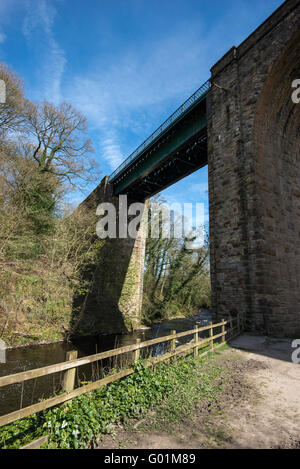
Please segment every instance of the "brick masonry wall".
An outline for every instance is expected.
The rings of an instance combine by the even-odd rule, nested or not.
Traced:
[[[300,106],[293,103],[291,99],[293,79],[300,78],[300,50],[299,45],[300,1],[288,0],[240,46],[232,48],[211,70],[213,87],[208,100],[208,157],[210,213],[211,263],[213,301],[214,314],[219,317],[246,311],[248,328],[276,335],[294,335],[300,332],[300,200],[299,196],[300,168],[299,148]]]

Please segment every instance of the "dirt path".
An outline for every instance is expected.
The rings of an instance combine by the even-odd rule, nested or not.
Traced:
[[[271,339],[245,334],[236,339],[231,345],[235,348],[224,351],[216,360],[223,365],[226,370],[225,376],[213,385],[222,387],[220,399],[215,403],[201,401],[195,410],[194,419],[182,417],[182,421],[174,425],[169,422],[161,423],[157,426],[154,413],[150,414],[147,418],[135,423],[128,429],[118,429],[114,437],[108,435],[100,445],[100,448],[126,448],[165,449],[230,448],[300,448],[300,366],[291,362],[291,339]]]
[[[243,334],[232,344],[238,347],[243,360],[247,361],[255,359],[260,361],[266,368],[258,369],[252,374],[251,378],[255,387],[262,394],[258,402],[248,399],[239,406],[233,410],[230,425],[233,431],[234,439],[231,447],[256,448],[300,448],[300,366],[291,362],[291,355],[294,350],[291,346],[291,339],[271,339]]]

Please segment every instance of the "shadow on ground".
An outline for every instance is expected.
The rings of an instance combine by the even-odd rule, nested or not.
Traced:
[[[259,336],[254,334],[248,333],[244,333],[231,341],[230,345],[234,348],[247,351],[252,352],[259,355],[263,355],[272,358],[289,362],[292,363],[292,354],[296,349],[292,347],[294,339],[288,338],[274,338],[266,336]]]

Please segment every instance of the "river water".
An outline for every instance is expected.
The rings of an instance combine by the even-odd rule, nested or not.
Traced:
[[[135,343],[138,337],[143,341],[168,335],[172,329],[178,332],[193,329],[196,323],[203,327],[211,321],[211,313],[207,310],[201,309],[197,315],[186,318],[180,318],[168,320],[144,330],[138,330],[129,334],[122,334],[102,335],[77,339],[70,343],[56,343],[44,345],[37,345],[13,349],[6,351],[6,363],[0,363],[0,376],[4,376],[65,361],[66,352],[70,350],[77,350],[79,358],[96,353]],[[40,399],[49,397],[60,389],[62,381],[62,373],[58,373],[0,388],[0,416],[35,403]],[[105,361],[99,371],[99,364],[91,364],[77,368],[76,387],[84,381],[99,379],[103,376],[102,367],[108,368],[116,364]],[[158,355],[163,352],[162,345],[158,344],[153,351],[153,354]],[[179,339],[182,344],[193,337]]]

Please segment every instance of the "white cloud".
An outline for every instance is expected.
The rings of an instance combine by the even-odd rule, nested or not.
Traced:
[[[66,66],[65,52],[55,38],[54,29],[57,12],[53,5],[54,0],[25,0],[26,13],[23,25],[23,32],[32,47],[41,52],[44,61],[37,69],[42,81],[33,96],[37,99],[45,98],[57,103],[63,98],[71,103],[88,117],[90,129],[97,135],[95,143],[100,157],[104,158],[113,169],[131,153],[164,119],[194,91],[210,76],[210,66],[233,45],[233,37],[239,37],[246,21],[246,14],[243,14],[240,23],[232,23],[236,15],[236,9],[229,9],[226,17],[219,18],[210,29],[204,25],[199,14],[187,21],[177,22],[173,34],[167,31],[164,37],[160,35],[155,41],[152,36],[138,43],[122,44],[118,52],[108,56],[109,52],[99,49],[99,56],[93,59],[93,63],[85,62],[85,69],[74,75],[68,76],[68,82],[62,83]],[[233,24],[232,32],[228,35],[228,24]],[[245,6],[246,13],[251,10]],[[16,0],[0,0],[6,2]]]
[[[24,35],[27,39],[31,47],[39,49],[43,58],[43,62],[41,65],[42,72],[39,74],[42,78],[42,88],[38,93],[38,98],[46,99],[58,104],[61,100],[61,83],[63,74],[65,69],[66,61],[65,55],[63,50],[59,45],[55,38],[53,28],[55,21],[56,11],[51,1],[41,0],[37,3],[32,0],[27,0],[26,14],[23,22],[23,26],[22,30]]]
[[[107,68],[103,69],[101,59],[82,74],[74,77],[64,91],[66,99],[88,116],[91,128],[98,131],[101,142],[102,155],[109,163],[112,169],[125,159],[134,148],[128,140],[128,134],[131,134],[131,142],[141,143],[174,110],[174,102],[180,103],[198,88],[209,74],[205,57],[201,49],[201,45],[193,32],[185,32],[172,36],[151,44],[145,43],[139,50],[133,49],[122,50],[122,56],[115,56]]]
[[[101,155],[109,164],[112,168],[116,167],[121,164],[124,159],[124,156],[121,151],[120,146],[118,142],[118,138],[112,130],[106,130],[108,131],[103,131],[104,135],[105,135],[103,139],[99,142],[101,151]]]
[[[197,184],[193,184],[188,188],[189,192],[198,194],[200,196],[207,196],[208,188],[208,183],[195,183]]]

